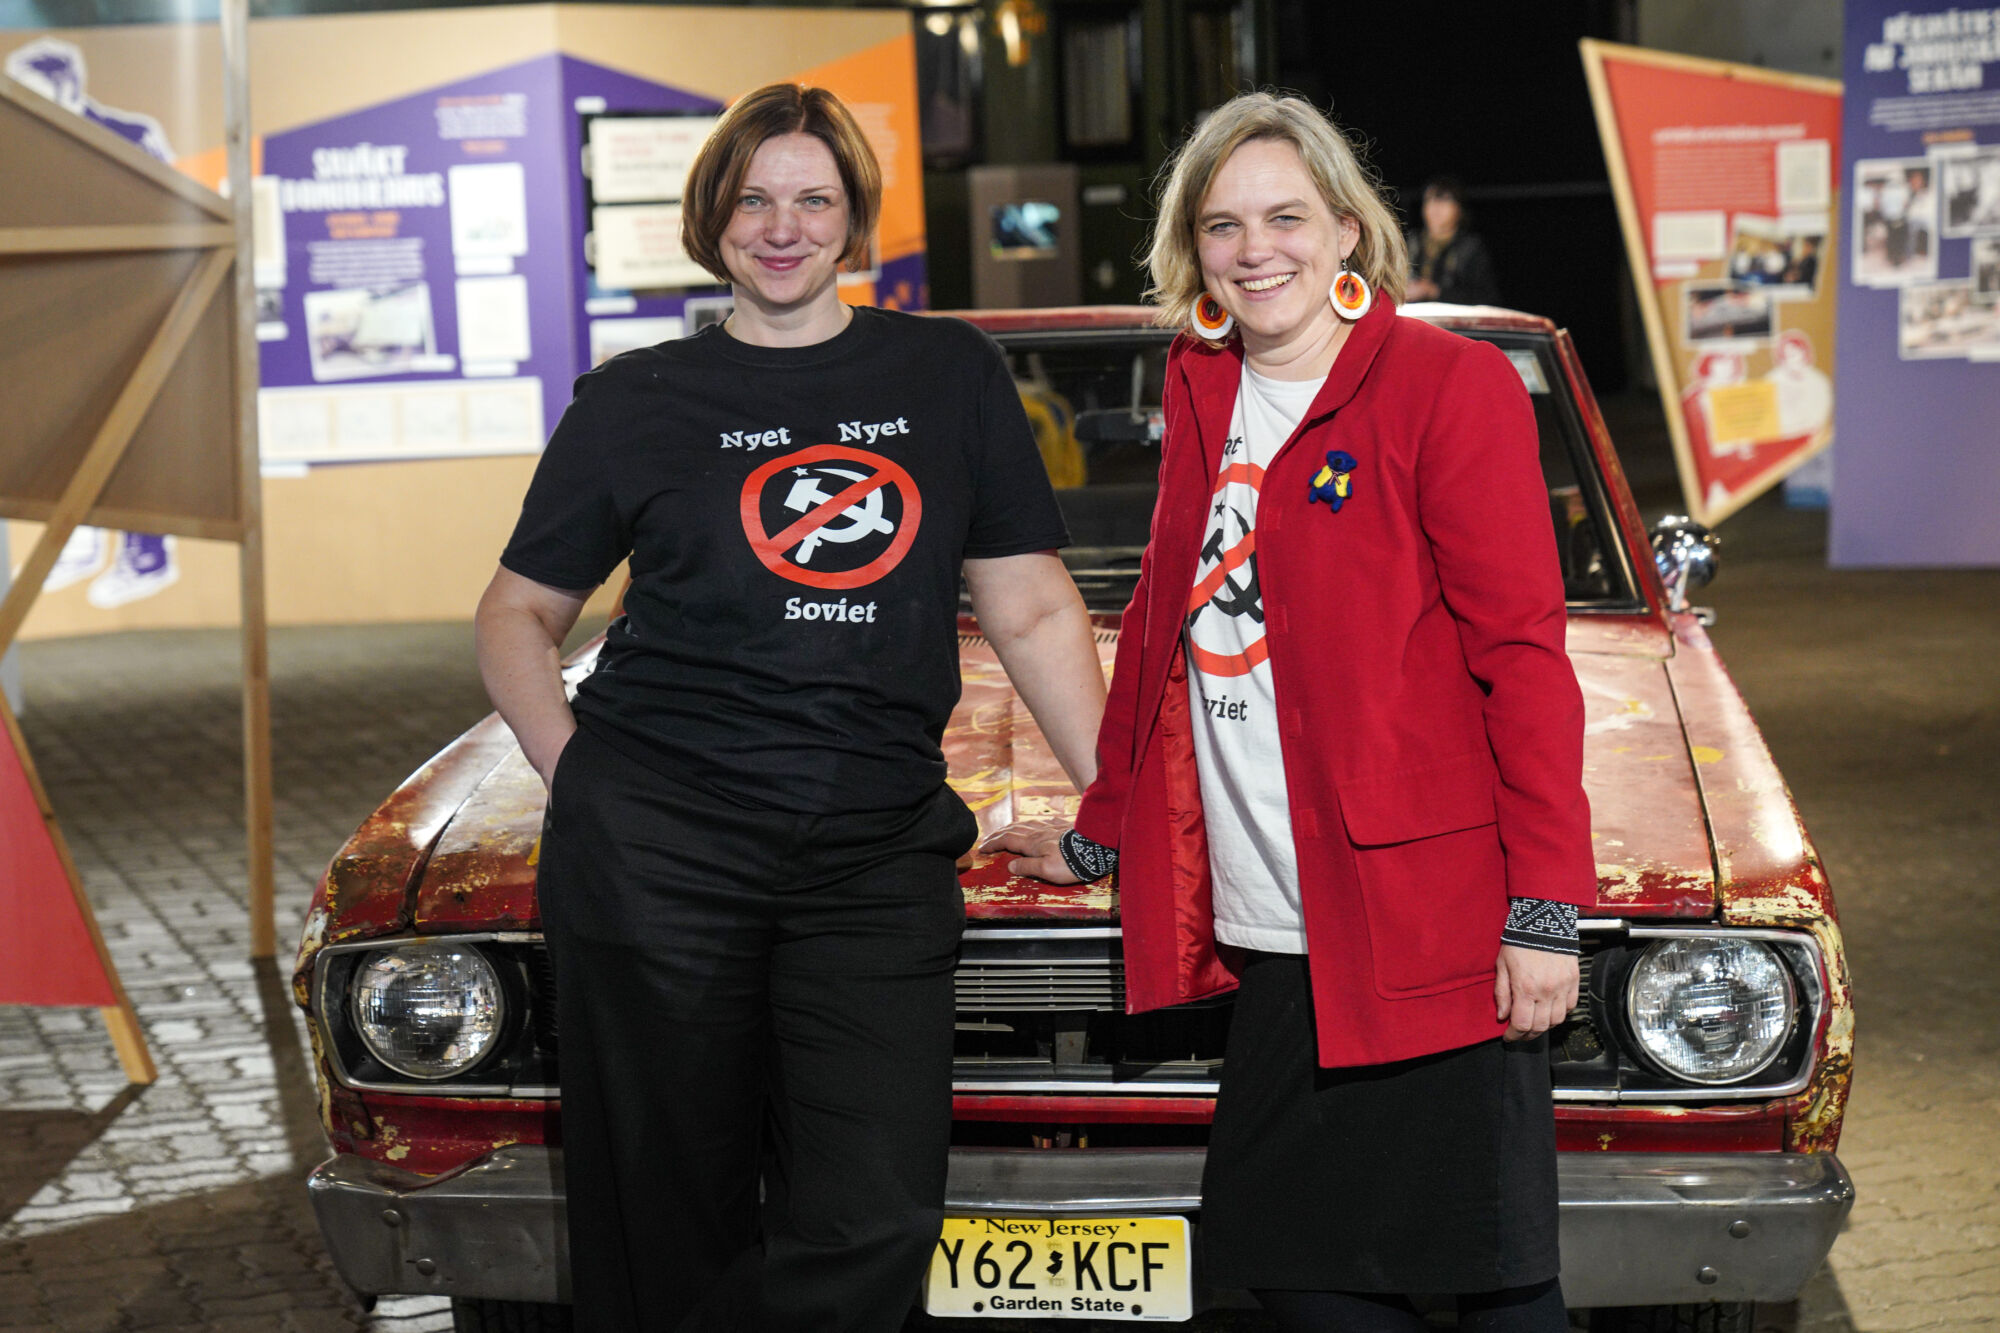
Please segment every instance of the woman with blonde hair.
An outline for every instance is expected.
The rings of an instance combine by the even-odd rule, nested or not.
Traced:
[[[776,83],[732,104],[692,165],[682,214],[685,250],[734,291],[730,318],[689,337],[617,356],[583,378],[540,463],[475,625],[487,689],[550,791],[539,859],[539,904],[560,993],[562,1133],[576,1324],[588,1333],[884,1333],[901,1327],[940,1229],[949,1133],[954,967],[965,911],[954,864],[976,835],[975,820],[946,783],[941,737],[959,690],[956,623],[961,575],[986,635],[1073,778],[1087,783],[1104,686],[1087,614],[1056,553],[1067,533],[1000,350],[966,323],[846,305],[835,288],[840,267],[866,258],[881,195],[880,170],[852,114],[827,91]],[[558,648],[591,591],[629,557],[632,580],[592,673],[566,699]]]
[[[1137,1011],[1238,991],[1204,1181],[1200,1242],[1209,1283],[1253,1290],[1285,1330],[1422,1329],[1409,1295],[1455,1295],[1463,1329],[1560,1331],[1554,1131],[1545,1037],[1578,995],[1576,914],[1597,888],[1581,772],[1583,702],[1564,649],[1565,609],[1532,412],[1520,378],[1498,349],[1395,314],[1408,269],[1403,237],[1345,136],[1299,99],[1251,93],[1213,111],[1170,164],[1149,259],[1161,323],[1186,329],[1169,354],[1160,494],[1140,582],[1126,613],[1092,783],[1073,828],[1018,825],[988,842],[1020,853],[1015,869],[1065,883],[1118,870],[1129,1006]]]

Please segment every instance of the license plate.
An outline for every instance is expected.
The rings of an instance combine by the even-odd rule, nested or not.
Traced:
[[[947,1218],[927,1274],[924,1309],[933,1316],[1150,1321],[1185,1321],[1192,1317],[1188,1222],[1184,1217],[1035,1219],[1017,1218]]]

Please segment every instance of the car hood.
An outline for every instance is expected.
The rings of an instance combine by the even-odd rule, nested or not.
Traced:
[[[1716,880],[1700,779],[1668,668],[1673,641],[1654,621],[1635,619],[1572,620],[1567,645],[1585,703],[1584,784],[1591,808],[1592,838],[1598,881],[1597,916],[1709,916],[1716,908]]]
[[[1620,916],[1708,916],[1715,910],[1715,879],[1699,782],[1666,667],[1672,640],[1649,621],[1608,618],[1573,623],[1569,646],[1586,704],[1585,783],[1591,801],[1599,887],[1597,914]],[[533,929],[538,923],[534,889],[544,796],[541,782],[517,748],[509,747],[469,790],[432,845],[410,905],[413,922],[422,931]],[[943,739],[952,784],[978,818],[982,837],[1017,820],[1066,818],[1077,801],[1066,777],[983,636],[968,632],[959,637],[964,687]],[[1107,920],[1117,916],[1116,893],[1107,886],[1055,886],[1008,874],[1007,857],[974,852],[959,863],[969,918]],[[1118,635],[1105,627],[1096,633],[1100,655],[1108,674]]]

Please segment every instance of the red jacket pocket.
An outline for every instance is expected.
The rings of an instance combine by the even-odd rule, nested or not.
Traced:
[[[1473,752],[1446,761],[1404,769],[1377,778],[1340,784],[1341,810],[1354,852],[1378,994],[1391,999],[1433,994],[1491,980],[1505,914],[1505,864],[1495,825],[1495,768],[1487,753]]]
[[[1378,995],[1393,999],[1433,994],[1475,984],[1492,984],[1506,910],[1503,857],[1495,829],[1489,824],[1394,844],[1357,848],[1355,855]]]
[[[1474,752],[1453,759],[1365,779],[1339,782],[1339,800],[1348,839],[1359,847],[1393,844],[1493,823],[1496,819],[1494,787],[1498,775],[1489,754]]]

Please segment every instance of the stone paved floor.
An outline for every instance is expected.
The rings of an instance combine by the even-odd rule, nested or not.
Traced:
[[[2000,1116],[2000,777],[2000,571],[1826,571],[1823,517],[1764,504],[1727,526],[1722,573],[1708,594],[1721,616],[1711,633],[1751,705],[1821,851],[1842,911],[1857,1004],[1856,1082],[1839,1153],[1857,1181],[1858,1202],[1830,1260],[1842,1304],[1808,1308],[1800,1326],[1896,1333],[1906,1330],[2000,1328],[2000,1159],[1993,1138]]]
[[[94,1011],[0,1009],[0,1328],[281,1330],[448,1329],[450,1320],[436,1299],[385,1300],[370,1319],[346,1296],[325,1258],[299,1180],[323,1155],[299,1017],[288,1000],[288,959],[259,969],[245,960],[236,641],[230,633],[135,634],[24,646],[27,706],[23,724],[124,981],[149,1035],[160,1081],[146,1090],[128,1090]],[[327,857],[380,798],[443,742],[486,711],[470,662],[470,631],[460,625],[279,632],[272,637],[280,952],[296,941],[306,898]]]
[[[298,1019],[276,970],[244,962],[235,640],[225,633],[167,633],[28,644],[26,730],[155,1053],[161,1081],[142,1092],[126,1088],[94,1012],[0,1008],[0,1329],[421,1330],[450,1326],[437,1301],[388,1300],[366,1315],[342,1292],[325,1259],[298,1181],[322,1154]],[[1765,729],[1821,845],[1844,909],[1861,1009],[1858,1083],[1842,1153],[1858,1180],[1860,1201],[1831,1261],[1795,1306],[1761,1311],[1762,1329],[1876,1333],[2000,1326],[2000,1162],[1986,1138],[2000,1111],[2000,832],[1992,815],[2000,795],[2000,574],[1834,574],[1823,569],[1823,520],[1764,503],[1729,525],[1715,634]],[[464,625],[277,632],[273,637],[281,942],[295,935],[311,881],[349,830],[405,774],[484,710]],[[1208,1325],[1248,1330],[1264,1324],[1241,1315]]]

